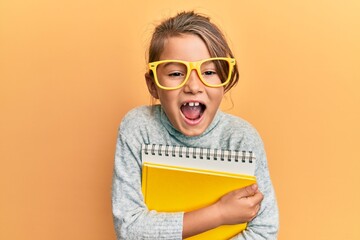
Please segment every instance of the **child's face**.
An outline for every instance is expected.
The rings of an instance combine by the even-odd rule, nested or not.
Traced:
[[[188,81],[182,88],[174,90],[164,90],[159,88],[154,84],[154,80],[148,74],[146,78],[149,90],[153,97],[159,99],[166,114],[173,126],[179,131],[185,135],[190,136],[196,136],[202,134],[212,122],[222,100],[224,93],[224,87],[215,88],[211,88],[204,85],[199,78],[196,71],[192,70]],[[190,34],[180,36],[172,37],[165,41],[164,49],[159,60],[174,60],[197,61],[210,58],[209,52],[205,44],[198,36]]]

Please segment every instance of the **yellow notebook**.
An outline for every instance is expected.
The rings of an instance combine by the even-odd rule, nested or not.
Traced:
[[[250,152],[240,151],[230,151],[180,147],[156,145],[144,145],[142,149],[142,159],[143,163],[142,176],[142,189],[146,205],[151,210],[155,210],[159,212],[168,212],[191,211],[211,204],[215,202],[226,193],[239,188],[250,185],[256,182],[254,175],[255,163],[255,156]],[[231,238],[246,228],[246,223],[244,224],[222,226],[192,237],[187,239],[195,240],[202,239],[210,240],[213,239],[218,240]]]

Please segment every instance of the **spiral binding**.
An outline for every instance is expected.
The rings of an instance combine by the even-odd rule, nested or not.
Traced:
[[[159,156],[186,158],[210,160],[218,161],[239,162],[246,163],[244,162],[252,163],[255,157],[252,151],[246,151],[228,150],[218,149],[198,148],[179,146],[164,145],[160,144],[159,145],[155,144],[144,144],[143,147],[144,154],[148,155]]]

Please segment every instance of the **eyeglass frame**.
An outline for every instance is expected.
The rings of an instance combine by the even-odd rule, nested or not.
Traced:
[[[204,85],[208,87],[216,88],[224,86],[229,83],[232,76],[233,70],[236,62],[235,58],[219,57],[212,57],[214,58],[209,58],[198,61],[192,62],[180,60],[163,60],[151,62],[148,65],[153,74],[156,85],[160,88],[166,90],[175,90],[180,88],[184,86],[189,79],[191,71],[195,69],[197,73],[199,77],[199,78]],[[187,68],[187,76],[186,74],[185,79],[179,86],[173,87],[167,87],[163,86],[159,83],[156,71],[156,69],[158,65],[163,63],[167,63],[168,62],[181,63],[185,65]],[[228,77],[225,81],[220,84],[210,84],[205,81],[202,76],[200,67],[202,63],[207,62],[205,61],[210,61],[212,60],[225,60],[228,62],[229,66],[229,73]]]

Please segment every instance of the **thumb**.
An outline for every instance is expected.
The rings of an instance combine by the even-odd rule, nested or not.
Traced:
[[[241,198],[253,196],[258,190],[258,188],[257,184],[252,184],[252,185],[242,188],[238,190],[238,197]]]

